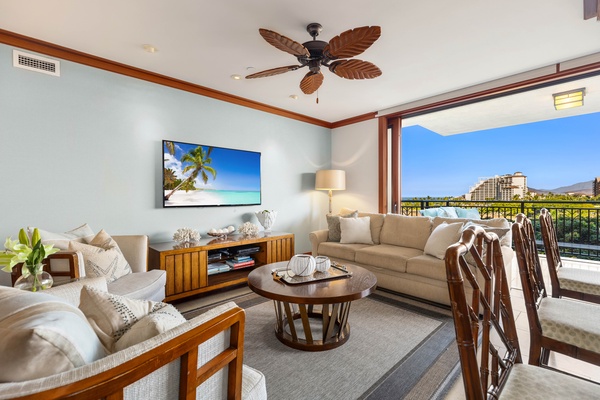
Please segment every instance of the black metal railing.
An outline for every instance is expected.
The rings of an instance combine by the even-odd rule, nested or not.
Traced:
[[[557,234],[561,256],[600,261],[600,201],[561,201],[557,200],[541,201],[476,201],[454,200],[418,199],[411,200],[403,199],[400,212],[404,215],[420,215],[419,211],[427,208],[448,207],[477,208],[482,219],[503,218],[513,222],[517,214],[523,213],[531,220],[534,226],[539,250],[544,251],[541,239],[539,220],[539,213],[542,208],[548,209],[551,213]]]

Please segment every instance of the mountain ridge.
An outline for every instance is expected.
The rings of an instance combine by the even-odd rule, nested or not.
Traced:
[[[536,189],[528,186],[528,191],[533,193],[542,194],[552,193],[557,194],[566,194],[570,193],[583,194],[591,196],[593,193],[593,181],[585,181],[566,186],[564,186],[552,189]]]

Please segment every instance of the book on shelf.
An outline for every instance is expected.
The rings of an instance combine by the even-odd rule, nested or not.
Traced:
[[[248,261],[238,262],[233,261],[235,260],[230,260],[226,261],[227,265],[235,269],[252,266],[255,264],[255,261],[252,259]]]
[[[212,263],[208,264],[208,275],[210,275],[231,270],[231,267],[225,263],[221,262],[215,262],[217,263]]]
[[[244,262],[254,260],[249,256],[236,256],[235,258],[234,256],[232,260],[237,263],[242,262]]]

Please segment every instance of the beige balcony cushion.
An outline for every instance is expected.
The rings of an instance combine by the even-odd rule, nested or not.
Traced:
[[[588,350],[600,353],[600,322],[600,308],[596,305],[565,299],[559,299],[549,297],[544,298],[538,310],[538,314],[542,330],[544,336]]]
[[[558,270],[558,277],[561,288],[589,294],[600,295],[600,270],[588,270],[576,268],[567,268],[563,267]]]
[[[393,214],[387,214],[385,218],[381,231],[380,242],[384,244],[406,247],[423,250],[431,232],[431,218],[425,217],[406,216]]]
[[[423,254],[422,250],[406,247],[401,247],[384,244],[376,246],[369,246],[356,251],[356,262],[377,267],[385,268],[391,270],[399,272],[406,272],[406,264],[409,259]]]
[[[578,378],[540,367],[523,364],[516,364],[511,371],[500,397],[502,399],[589,399],[598,398],[598,393],[600,393],[600,386]]]
[[[346,260],[353,261],[355,260],[355,254],[357,250],[367,247],[370,247],[370,245],[362,244],[342,244],[335,242],[323,242],[319,244],[318,250],[318,254],[326,256],[333,258]]]

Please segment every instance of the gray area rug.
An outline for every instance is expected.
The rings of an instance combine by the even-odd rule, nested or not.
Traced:
[[[278,341],[274,334],[275,317],[273,303],[257,295],[252,294],[233,299],[238,305],[246,310],[246,329],[244,351],[244,363],[261,371],[266,377],[268,395],[270,400],[363,399],[432,399],[443,398],[459,374],[459,361],[452,318],[449,310],[410,300],[387,292],[378,291],[368,297],[352,303],[349,317],[351,332],[349,340],[339,348],[321,352],[306,352],[290,348]],[[185,318],[190,318],[203,312],[205,308],[184,313]]]

